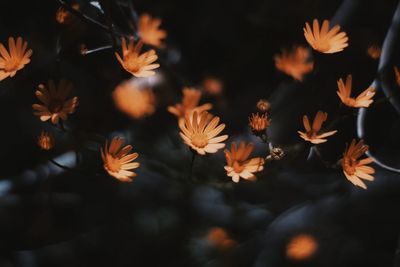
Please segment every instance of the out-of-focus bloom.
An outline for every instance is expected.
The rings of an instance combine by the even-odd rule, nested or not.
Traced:
[[[271,153],[267,156],[267,160],[279,160],[284,159],[282,158],[286,155],[285,154],[282,148],[276,147],[275,147],[269,152]]]
[[[380,57],[381,53],[381,48],[377,45],[370,45],[367,50],[367,54],[373,59],[378,59]]]
[[[107,140],[104,147],[105,148],[101,148],[101,156],[104,164],[104,168],[108,173],[111,176],[123,182],[131,182],[137,174],[131,170],[138,168],[141,164],[137,162],[132,162],[138,157],[138,153],[129,153],[132,149],[132,145],[127,145],[122,148],[121,147],[123,144],[123,139],[120,137],[114,137],[111,142],[109,146]]]
[[[208,77],[203,80],[202,85],[204,89],[204,91],[210,95],[219,95],[222,93],[223,89],[223,85],[221,81],[219,79],[211,77]]]
[[[135,119],[143,118],[150,115],[154,113],[156,108],[155,105],[156,101],[155,96],[152,90],[147,88],[140,88],[135,85],[134,81],[125,81],[118,85],[112,94],[113,99],[116,107],[121,111],[125,113]]]
[[[304,115],[303,118],[303,124],[306,131],[307,132],[303,132],[299,131],[298,132],[301,138],[314,144],[318,144],[323,143],[327,141],[326,137],[328,137],[333,135],[338,131],[336,130],[323,133],[319,133],[323,123],[326,121],[328,115],[326,112],[318,111],[315,117],[311,128],[310,122],[308,116]]]
[[[373,181],[374,177],[370,174],[374,174],[375,170],[371,167],[367,165],[373,162],[373,158],[369,157],[363,159],[359,159],[364,153],[368,151],[368,146],[364,144],[363,139],[358,142],[353,139],[350,145],[343,155],[342,161],[341,161],[344,174],[349,181],[355,185],[360,187],[364,189],[368,188],[362,180]]]
[[[224,141],[228,138],[228,135],[216,136],[225,128],[225,124],[219,124],[220,118],[216,116],[214,117],[210,117],[208,112],[203,112],[200,114],[196,111],[194,111],[193,114],[187,117],[183,120],[179,120],[179,126],[181,130],[180,135],[186,145],[187,145],[201,155],[205,155],[207,153],[216,153],[220,149],[225,147]]]
[[[51,133],[44,131],[42,131],[38,138],[37,142],[39,146],[42,150],[50,150],[54,147],[55,141],[54,137]]]
[[[400,86],[400,73],[399,69],[395,66],[394,65],[394,69],[396,80],[397,85]]]
[[[261,113],[265,113],[269,110],[271,106],[269,102],[268,101],[264,99],[261,99],[257,102],[256,106],[257,110]]]
[[[314,237],[310,235],[306,234],[299,234],[290,239],[290,240],[287,245],[286,250],[286,254],[288,258],[299,261],[308,259],[309,258],[314,255],[318,248],[318,244]]]
[[[78,104],[78,97],[74,97],[70,99],[67,99],[69,94],[72,89],[72,84],[64,80],[60,80],[59,84],[57,89],[54,81],[50,80],[48,82],[48,87],[42,84],[38,85],[38,89],[35,93],[37,97],[43,104],[33,104],[34,114],[39,117],[41,121],[46,121],[50,119],[53,124],[57,124],[60,118],[63,120],[67,120],[68,114],[72,114],[75,110]]]
[[[257,113],[253,113],[249,118],[249,125],[253,133],[258,136],[259,135],[261,135],[265,133],[265,131],[270,124],[271,121],[268,119],[267,114],[263,114],[261,115]]]
[[[214,227],[209,230],[209,231],[206,238],[210,245],[222,250],[226,250],[231,248],[236,245],[236,242],[230,238],[228,234],[223,228],[219,227]]]
[[[333,28],[329,30],[329,20],[324,20],[320,29],[319,23],[317,19],[313,19],[313,30],[310,25],[307,21],[305,25],[307,27],[303,28],[304,35],[307,41],[313,49],[322,53],[326,53],[330,54],[342,51],[344,48],[348,46],[348,38],[346,32],[340,32],[340,26],[336,24]]]
[[[154,69],[156,69],[160,66],[158,63],[154,63],[158,58],[155,51],[151,50],[140,54],[142,46],[142,41],[135,45],[133,39],[130,39],[127,47],[126,41],[123,37],[121,43],[122,53],[122,58],[117,52],[115,54],[118,60],[125,70],[137,77],[149,77],[154,75],[155,73]]]
[[[143,43],[154,46],[159,48],[163,46],[162,41],[167,35],[167,33],[165,30],[159,29],[159,27],[161,23],[161,19],[152,17],[148,14],[144,14],[139,17],[139,20],[138,25],[140,36],[140,37]]]
[[[275,62],[275,67],[280,71],[294,78],[295,80],[302,81],[304,75],[312,71],[314,66],[313,62],[309,61],[310,54],[308,49],[300,46],[295,46],[291,51],[283,50],[281,54],[274,56]]]
[[[342,79],[341,79],[337,81],[338,89],[337,93],[343,104],[347,105],[346,106],[358,108],[363,107],[369,107],[370,105],[373,101],[373,99],[372,99],[376,92],[374,88],[370,87],[371,88],[368,88],[360,94],[355,98],[350,97],[352,88],[352,75],[348,75],[346,79],[346,80],[345,84]]]
[[[9,37],[8,41],[9,49],[9,53],[4,45],[0,43],[0,81],[8,77],[13,77],[17,71],[21,69],[30,62],[30,58],[32,54],[32,49],[27,50],[27,42],[20,37],[18,37],[16,41],[13,37]]]
[[[73,17],[72,14],[63,7],[59,7],[59,8],[56,13],[56,21],[61,24],[69,24],[71,21]],[[76,3],[72,5],[72,8],[76,10],[80,10],[80,8],[79,4]]]
[[[200,114],[204,111],[210,110],[213,106],[209,103],[208,103],[198,106],[201,96],[201,91],[191,88],[185,87],[182,91],[183,94],[182,103],[178,103],[173,106],[168,106],[168,111],[173,114],[181,120],[196,111]]]
[[[253,181],[256,180],[255,172],[263,171],[264,159],[259,157],[248,159],[250,155],[254,148],[254,146],[252,143],[240,142],[238,147],[235,142],[232,142],[230,151],[227,149],[224,150],[225,156],[228,164],[224,167],[229,177],[232,177],[232,181],[238,183],[241,176],[244,179]]]

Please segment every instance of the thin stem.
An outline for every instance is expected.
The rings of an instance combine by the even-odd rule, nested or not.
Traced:
[[[103,46],[96,48],[88,50],[90,49],[82,49],[81,52],[82,55],[86,55],[94,53],[99,52],[110,49],[114,48],[113,47],[112,45],[105,45],[107,46]]]

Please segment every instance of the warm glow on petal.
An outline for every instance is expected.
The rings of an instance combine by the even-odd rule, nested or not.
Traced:
[[[313,236],[306,234],[299,234],[301,235],[297,235],[290,239],[286,247],[286,256],[292,260],[300,261],[305,260],[313,256],[316,252],[318,248],[318,244],[316,240]]]
[[[161,20],[158,18],[154,18],[152,17],[148,14],[144,14],[139,17],[139,20],[138,25],[140,37],[143,43],[159,48],[163,46],[162,40],[167,36],[167,32],[164,30],[159,29],[160,23],[161,25]]]
[[[366,108],[370,106],[373,102],[373,98],[376,92],[377,91],[373,88],[368,88],[365,90],[355,98],[351,98],[352,84],[352,75],[348,75],[346,79],[346,83],[344,83],[342,79],[339,79],[337,83],[338,87],[338,89],[337,93],[339,97],[343,104],[350,107],[359,108],[364,107]]]
[[[310,54],[308,49],[300,46],[295,46],[291,51],[283,50],[281,54],[274,56],[275,62],[275,67],[280,71],[292,77],[296,80],[301,81],[303,80],[304,75],[312,71],[314,65],[312,61],[310,61]]]
[[[16,41],[13,37],[9,37],[8,41],[9,47],[9,53],[6,49],[3,44],[0,43],[0,81],[8,77],[12,77],[27,64],[30,62],[30,58],[32,54],[32,49],[27,50],[27,42],[20,37],[18,37]]]
[[[312,125],[311,127],[310,122],[308,116],[304,115],[303,118],[303,123],[305,130],[305,132],[298,131],[299,134],[301,138],[314,144],[318,144],[323,143],[327,141],[326,137],[328,137],[334,135],[337,131],[335,130],[327,132],[320,132],[321,128],[323,124],[327,119],[328,114],[326,112],[318,111],[313,121]]]

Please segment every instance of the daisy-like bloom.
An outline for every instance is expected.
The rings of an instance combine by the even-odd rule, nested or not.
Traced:
[[[360,187],[364,189],[368,189],[362,179],[369,181],[373,181],[375,179],[372,175],[376,171],[371,167],[367,165],[373,162],[373,158],[369,157],[363,159],[359,159],[364,153],[368,151],[368,146],[364,144],[363,139],[358,142],[353,139],[350,145],[343,155],[342,161],[341,161],[344,174],[349,181],[355,185]]]
[[[56,21],[61,24],[69,24],[73,18],[70,12],[68,11],[63,7],[59,7],[59,8],[56,13]],[[80,8],[79,4],[76,3],[72,5],[72,8],[76,10],[80,10]]]
[[[54,147],[55,141],[54,137],[51,133],[44,131],[42,131],[38,138],[37,142],[39,146],[42,150],[50,150]]]
[[[257,110],[262,113],[266,113],[271,107],[271,105],[268,101],[264,99],[260,99],[257,103],[256,106]]]
[[[321,133],[320,132],[322,125],[326,120],[328,115],[326,112],[318,111],[315,117],[311,128],[310,122],[308,116],[304,115],[303,118],[303,124],[306,131],[307,132],[303,132],[299,131],[298,132],[301,138],[314,144],[318,144],[323,143],[327,141],[326,137],[328,137],[334,135],[337,131],[337,130]]]
[[[22,69],[24,66],[30,62],[30,58],[32,54],[32,49],[27,50],[27,42],[20,37],[18,37],[16,41],[13,37],[9,37],[8,41],[9,49],[9,53],[4,45],[0,43],[0,81],[8,77],[13,77],[17,71]]]
[[[337,81],[338,89],[337,93],[343,104],[347,105],[346,106],[358,108],[364,107],[366,108],[370,106],[370,105],[373,101],[373,99],[372,99],[376,92],[374,88],[370,87],[371,88],[368,88],[360,94],[355,98],[350,97],[352,88],[352,75],[348,75],[346,79],[346,80],[345,84],[342,79],[341,79]]]
[[[373,59],[378,59],[380,57],[381,53],[381,48],[377,45],[370,45],[367,50],[367,54]]]
[[[117,52],[115,54],[118,60],[124,69],[136,77],[149,77],[154,75],[155,73],[154,69],[156,69],[160,66],[158,63],[154,63],[158,58],[155,51],[151,50],[143,53],[139,53],[144,43],[140,42],[135,45],[133,39],[130,39],[127,47],[126,41],[123,37],[121,42],[122,54],[122,58]]]
[[[226,250],[231,248],[236,245],[236,242],[230,238],[226,230],[220,227],[214,227],[209,230],[209,231],[206,238],[209,244],[217,248],[222,250]]]
[[[265,131],[270,124],[272,122],[268,119],[267,114],[263,114],[261,115],[257,113],[253,113],[249,118],[249,125],[252,131],[255,135],[259,135],[265,133]]]
[[[176,105],[168,107],[168,111],[176,116],[180,120],[182,120],[189,115],[191,115],[196,110],[199,114],[212,108],[212,104],[208,103],[198,106],[201,96],[201,91],[197,90],[193,88],[185,87],[182,91],[183,94],[182,103],[177,103]]]
[[[48,87],[42,84],[38,85],[38,90],[34,93],[43,104],[33,104],[34,114],[39,117],[41,121],[45,121],[50,120],[54,124],[58,124],[60,117],[63,121],[67,120],[68,114],[72,114],[75,110],[78,104],[78,97],[74,97],[67,99],[69,94],[72,89],[72,84],[64,80],[60,80],[59,84],[57,89],[54,81],[50,80],[48,82]]]
[[[222,82],[218,79],[213,77],[208,77],[204,79],[202,83],[204,90],[204,91],[210,95],[216,96],[221,94],[223,90],[223,86]]]
[[[307,21],[305,25],[307,27],[303,28],[304,35],[307,41],[313,49],[320,52],[329,54],[339,52],[343,50],[344,48],[348,46],[348,38],[346,32],[340,32],[340,26],[336,25],[331,29],[329,29],[329,20],[324,20],[320,29],[319,23],[317,19],[313,19],[313,30],[310,25]]]
[[[309,258],[314,255],[318,248],[318,244],[314,237],[310,235],[306,234],[301,234],[294,236],[288,243],[286,249],[286,256],[291,259],[299,261],[308,259]]]
[[[231,150],[225,149],[224,153],[228,164],[224,167],[227,172],[227,176],[232,177],[232,182],[238,183],[241,176],[244,179],[253,181],[256,180],[256,176],[253,174],[256,172],[262,171],[264,167],[263,166],[265,162],[263,158],[259,157],[248,159],[255,146],[251,143],[241,142],[238,147],[234,141],[231,145]]]
[[[395,66],[394,67],[394,71],[396,79],[396,82],[399,87],[400,85],[400,73],[399,69]]]
[[[159,28],[159,27],[161,23],[161,19],[153,17],[152,17],[148,14],[144,14],[139,17],[138,27],[139,29],[140,37],[143,43],[159,48],[163,46],[162,40],[167,36],[167,32],[166,31]]]
[[[135,80],[131,80],[123,82],[117,86],[112,95],[115,105],[119,110],[125,113],[135,119],[139,119],[150,115],[154,113],[156,108],[156,101],[155,96],[152,90],[148,88],[141,88],[135,84]]]
[[[304,75],[312,71],[314,66],[313,62],[309,62],[310,54],[308,49],[300,46],[295,46],[291,51],[283,50],[281,54],[274,56],[275,63],[275,67],[280,71],[292,77],[296,80],[301,81],[303,80]]]
[[[179,126],[181,130],[180,135],[186,145],[187,145],[201,155],[205,155],[207,153],[216,153],[220,149],[225,147],[224,141],[228,138],[228,135],[216,136],[225,128],[225,124],[219,124],[220,118],[216,116],[215,117],[211,116],[208,112],[203,112],[199,115],[198,111],[194,111],[192,115],[188,116],[183,120],[179,120]]]
[[[108,173],[111,176],[123,182],[131,182],[137,174],[131,170],[138,168],[141,164],[137,162],[132,162],[138,157],[138,153],[129,153],[132,149],[132,145],[127,145],[122,148],[123,142],[123,138],[119,137],[114,137],[109,146],[107,140],[104,147],[105,148],[101,148],[101,156],[104,164],[104,168]]]

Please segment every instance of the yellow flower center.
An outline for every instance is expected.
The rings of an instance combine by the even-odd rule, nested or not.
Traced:
[[[105,161],[106,168],[110,170],[112,172],[119,172],[121,169],[121,164],[119,158],[115,158],[111,156],[109,158],[108,156],[106,163]]]
[[[206,134],[202,133],[196,133],[198,134],[194,134],[191,139],[193,145],[200,148],[204,148],[208,143],[208,139]]]

